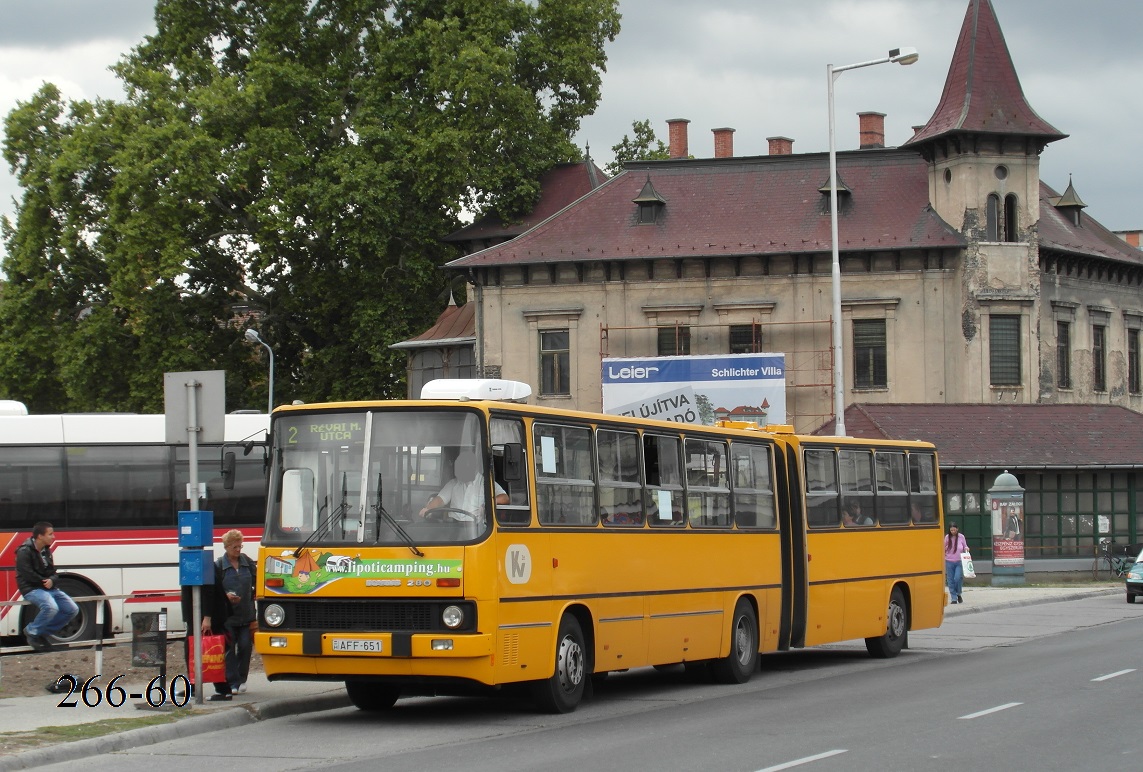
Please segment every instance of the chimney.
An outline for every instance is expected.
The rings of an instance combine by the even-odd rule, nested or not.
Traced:
[[[727,127],[722,128],[712,129],[714,136],[714,158],[724,158],[733,157],[733,134],[735,129]]]
[[[673,159],[678,158],[685,158],[689,157],[688,141],[688,132],[687,125],[690,119],[677,118],[667,120],[669,128],[669,157]]]
[[[886,114],[875,112],[863,112],[858,114],[860,125],[860,149],[885,148],[884,119]]]
[[[792,147],[794,140],[790,138],[781,136],[767,137],[768,145],[768,151],[769,155],[788,155],[792,154]]]

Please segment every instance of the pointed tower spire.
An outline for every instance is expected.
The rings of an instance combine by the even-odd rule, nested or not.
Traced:
[[[1048,143],[1066,137],[1037,114],[1026,100],[992,4],[991,0],[970,0],[954,53],[940,102],[929,122],[906,142],[904,146],[919,146],[956,135],[977,134],[1005,135],[1033,139],[1038,145],[1037,151]]]

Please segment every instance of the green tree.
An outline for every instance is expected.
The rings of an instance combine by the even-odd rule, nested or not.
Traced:
[[[0,345],[0,396],[23,399],[39,409],[156,409],[162,405],[162,371],[227,369],[228,407],[258,407],[265,402],[263,352],[242,341],[241,329],[253,320],[276,353],[276,401],[383,397],[403,393],[404,357],[388,346],[425,329],[444,305],[449,279],[438,267],[456,254],[438,238],[456,228],[461,209],[515,216],[534,202],[543,170],[579,155],[570,138],[598,103],[605,44],[618,33],[617,0],[246,0],[158,0],[155,32],[115,66],[127,94],[122,102],[63,104],[51,86],[8,116],[4,152],[25,187],[14,227],[5,228],[7,284],[0,299],[0,323],[21,333]]]
[[[625,162],[635,160],[664,160],[669,158],[669,148],[657,136],[652,128],[649,120],[636,121],[632,122],[633,138],[625,134],[621,141],[612,147],[614,158],[613,162],[606,166],[605,170],[611,177],[622,171]]]

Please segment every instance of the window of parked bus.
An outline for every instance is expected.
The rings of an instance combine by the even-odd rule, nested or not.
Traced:
[[[772,483],[770,448],[766,445],[735,442],[731,447],[733,470],[733,511],[736,525],[741,528],[775,528],[774,492]]]
[[[725,442],[688,438],[685,442],[686,457],[688,514],[692,526],[728,526],[730,522],[730,500],[728,476],[727,449]]]
[[[908,522],[908,492],[906,458],[903,452],[878,450],[875,457],[877,484],[877,512],[879,520],[882,524],[903,524]]]
[[[639,526],[643,525],[642,490],[639,459],[639,438],[636,432],[600,429],[596,431],[597,454],[599,469],[600,520],[607,526]]]
[[[537,491],[537,510],[541,525],[595,525],[598,521],[595,503],[595,485],[591,430],[586,427],[535,423],[533,427],[535,455],[535,475]]]
[[[914,523],[937,523],[937,512],[936,459],[933,454],[913,452],[909,454],[910,513]]]
[[[834,450],[830,449],[806,449],[804,453],[806,503],[808,524],[812,527],[830,527],[837,526],[839,522],[838,499],[838,484]]]
[[[681,526],[685,524],[681,454],[681,444],[678,437],[643,434],[645,482],[645,509],[650,526]]]

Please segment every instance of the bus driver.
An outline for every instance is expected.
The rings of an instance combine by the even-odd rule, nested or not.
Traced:
[[[450,513],[453,520],[483,520],[483,507],[485,495],[485,477],[480,472],[476,454],[469,450],[461,450],[454,463],[454,478],[444,485],[441,491],[431,498],[418,513],[423,518],[434,509],[447,508],[464,511],[470,515],[466,518],[459,512]],[[509,496],[499,484],[494,482],[495,504],[509,504]]]

